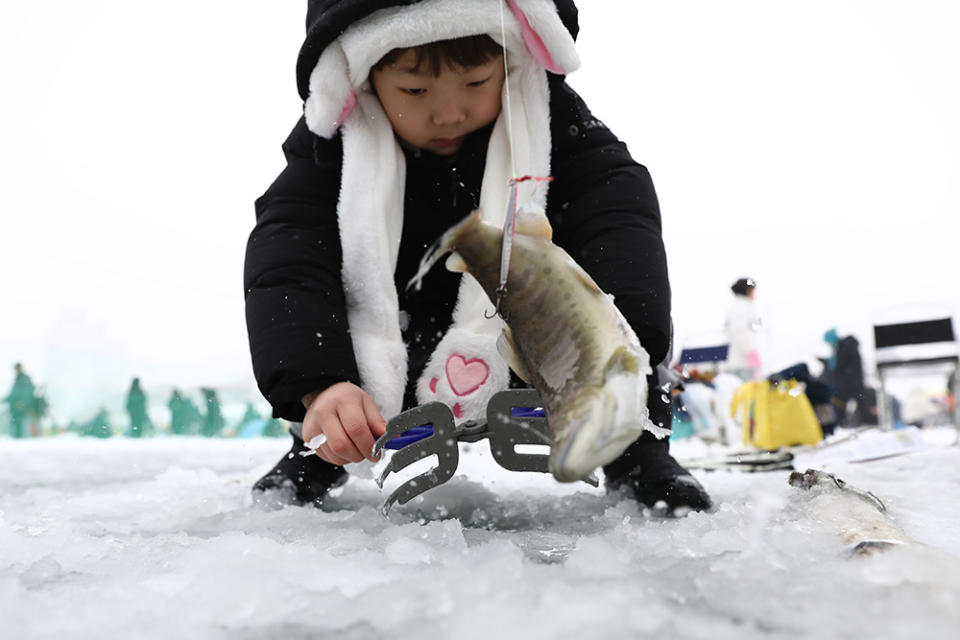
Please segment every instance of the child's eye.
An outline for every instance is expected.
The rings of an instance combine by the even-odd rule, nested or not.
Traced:
[[[414,96],[423,95],[427,90],[423,88],[401,88],[401,91],[409,95]]]
[[[472,87],[476,87],[481,86],[487,82],[490,78],[491,77],[488,77],[481,80],[479,80],[468,83],[468,86]]]

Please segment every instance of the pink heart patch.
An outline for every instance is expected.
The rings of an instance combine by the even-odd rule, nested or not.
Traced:
[[[485,383],[489,375],[489,366],[481,359],[472,359],[468,360],[459,354],[454,353],[448,359],[446,365],[446,374],[449,385],[457,396],[464,396],[470,394]]]

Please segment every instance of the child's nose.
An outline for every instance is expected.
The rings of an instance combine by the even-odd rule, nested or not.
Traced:
[[[444,125],[457,124],[463,122],[466,118],[466,110],[459,100],[443,100],[436,105],[433,111],[433,121],[435,125]]]

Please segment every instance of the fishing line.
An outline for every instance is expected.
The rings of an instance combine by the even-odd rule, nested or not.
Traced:
[[[507,134],[509,145],[509,151],[511,167],[511,178],[516,177],[517,173],[516,169],[514,149],[514,140],[512,122],[509,73],[507,51],[507,44],[504,11],[504,5],[507,0],[499,0],[499,9],[502,47],[503,56],[502,54],[505,77],[504,85],[505,89]]]
[[[498,0],[499,8],[502,49],[503,53],[505,112],[511,171],[511,176],[508,181],[509,195],[503,229],[499,283],[496,293],[495,306],[495,314],[506,320],[505,316],[502,310],[502,304],[507,292],[507,284],[517,213],[517,204],[520,182],[531,181],[536,183],[552,181],[552,177],[517,176],[516,163],[514,150],[515,142],[513,131],[512,110],[512,103],[510,93],[510,76],[508,63],[507,44],[504,10],[504,4],[510,0]]]

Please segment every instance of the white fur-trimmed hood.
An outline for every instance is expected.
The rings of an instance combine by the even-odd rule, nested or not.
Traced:
[[[372,66],[393,49],[416,46],[430,42],[482,34],[488,35],[514,55],[533,55],[547,69],[556,73],[569,73],[579,68],[580,62],[574,46],[573,38],[561,21],[551,0],[506,0],[503,9],[506,44],[502,40],[500,3],[496,0],[424,0],[416,4],[383,9],[354,24],[324,50],[310,75],[308,96],[304,103],[304,113],[309,130],[326,139],[332,136],[355,105],[355,96],[364,88]]]

